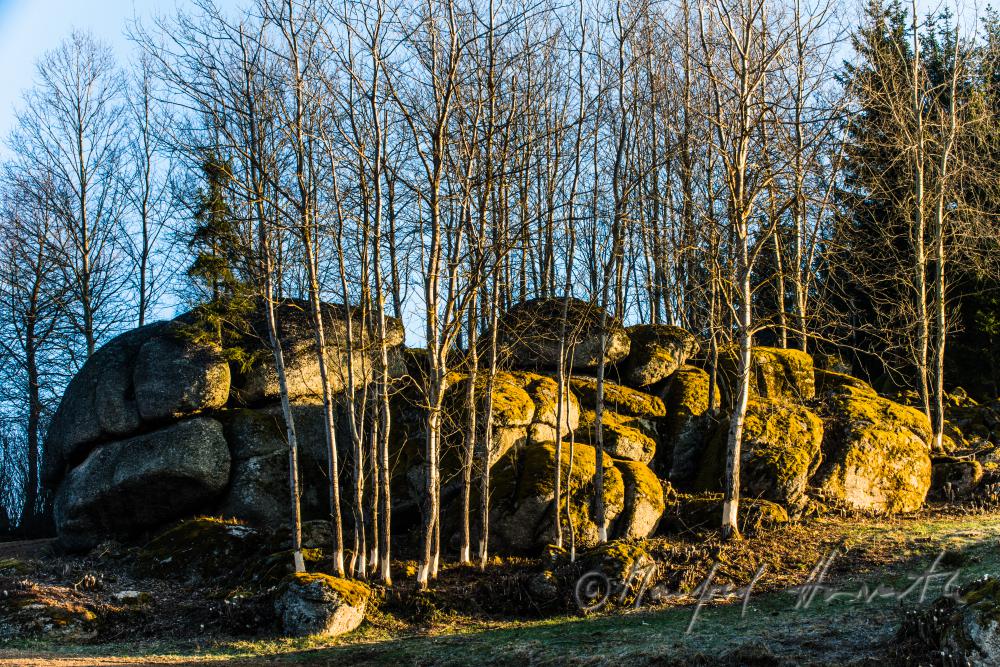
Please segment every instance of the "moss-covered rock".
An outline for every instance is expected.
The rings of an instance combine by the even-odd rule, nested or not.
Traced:
[[[493,464],[513,447],[523,445],[527,439],[527,429],[534,422],[535,404],[521,385],[520,380],[509,373],[501,372],[494,375],[492,387],[492,427],[490,443],[490,459]],[[449,385],[445,392],[442,416],[442,433],[444,441],[441,463],[442,474],[447,478],[453,477],[460,472],[467,452],[466,445],[470,421],[469,396],[470,380],[469,375],[462,373]],[[486,420],[486,391],[488,384],[485,374],[477,374],[475,392],[477,438],[482,438]],[[422,465],[424,460],[423,452],[425,445],[422,437],[411,443],[414,457],[411,466]],[[418,433],[422,434],[425,428],[420,424]]]
[[[643,463],[647,463],[652,460],[656,450],[656,433],[655,426],[651,421],[637,417],[633,417],[606,410],[602,414],[602,439],[605,452],[614,457]],[[596,447],[597,442],[596,425],[596,413],[592,410],[584,409],[581,414],[576,440]]]
[[[578,553],[574,564],[562,557],[555,569],[573,590],[566,592],[579,608],[590,611],[618,606],[625,607],[635,604],[636,600],[651,582],[650,574],[655,571],[656,564],[642,540],[626,539],[616,539]],[[607,583],[617,582],[624,587],[621,592],[608,588]]]
[[[937,456],[932,459],[932,478],[930,491],[936,498],[950,500],[964,498],[972,494],[984,477],[984,469],[982,464],[974,459],[964,459],[948,456]]]
[[[531,444],[519,452],[511,451],[494,467],[492,481],[491,548],[499,552],[535,552],[555,542],[554,509],[555,443],[547,443],[540,445]],[[648,537],[657,527],[664,506],[662,487],[648,467],[638,462],[621,460],[605,455],[603,485],[607,531],[609,538]],[[563,534],[566,539],[572,532],[578,548],[588,548],[598,543],[598,528],[593,519],[594,473],[596,466],[596,450],[589,445],[578,443],[572,444],[564,442],[562,448],[563,495],[561,513]],[[567,497],[569,508],[568,518],[566,513]]]
[[[565,386],[561,409],[558,403],[559,396],[558,383],[555,378],[535,373],[521,371],[509,374],[525,390],[535,406],[533,421],[529,428],[529,439],[535,443],[551,442],[568,435],[579,425],[580,409],[579,402],[574,393]],[[561,422],[561,428],[557,428],[557,422]]]
[[[294,574],[294,552],[290,547],[281,550],[265,553],[254,559],[247,569],[246,575],[241,577],[239,584],[241,589],[257,592],[274,592],[290,575]],[[330,559],[321,548],[307,547],[304,534],[302,554],[306,569],[310,571],[320,572],[325,570],[329,572],[332,564]],[[325,546],[330,546],[328,541]]]
[[[803,406],[779,401],[754,400],[749,405],[744,426],[744,437],[741,452],[741,489],[744,496],[768,500],[790,508],[798,508],[805,500],[806,482],[819,466],[824,424],[817,415]]]
[[[673,483],[683,486],[689,483],[696,477],[711,426],[711,420],[705,417],[709,407],[710,376],[703,370],[693,366],[682,366],[667,380],[662,395],[667,416],[660,422],[658,430],[660,435],[659,443],[652,467],[662,476],[670,478]],[[717,392],[714,402],[716,409],[720,403]]]
[[[931,483],[930,439],[932,430],[926,416],[920,411],[883,398],[873,392],[853,386],[843,386],[838,391],[828,394],[822,406],[825,428],[822,449],[823,462],[812,483],[823,495],[857,509],[892,513],[914,511],[922,505]]]
[[[604,408],[625,415],[650,419],[661,418],[666,415],[666,410],[661,398],[605,380],[603,390]],[[576,377],[571,380],[571,388],[578,398],[583,407],[595,410],[597,401],[597,379],[590,377]]]
[[[741,493],[744,497],[768,500],[796,511],[804,502],[807,482],[819,464],[823,430],[822,420],[809,409],[796,403],[777,400],[754,399],[748,403],[741,446]],[[730,422],[723,418],[715,427],[706,447],[695,479],[689,488],[701,492],[714,492],[722,490]]]
[[[702,493],[698,494],[675,494],[667,504],[661,523],[661,532],[682,534],[687,533],[702,534],[720,529],[722,521],[723,497],[722,493]],[[785,509],[779,505],[765,500],[750,498],[741,498],[738,508],[738,527],[741,533],[749,535],[762,529],[775,527],[788,522],[789,518]]]
[[[177,580],[216,579],[220,577],[240,576],[243,570],[265,546],[266,538],[263,533],[237,521],[215,517],[197,517],[177,522],[156,535],[137,552],[136,564],[139,573]]]
[[[296,637],[316,635],[326,637],[337,636],[356,629],[363,620],[365,611],[371,592],[367,586],[359,582],[317,573],[296,573],[289,576],[283,583],[275,600],[275,610],[281,621],[284,634]]]
[[[499,428],[514,427],[527,427],[532,423],[535,413],[535,404],[523,387],[520,379],[508,373],[501,372],[494,375],[492,390],[492,414],[494,426]],[[447,418],[460,428],[468,420],[468,395],[470,379],[468,375],[464,375],[450,384],[445,394],[444,403]],[[477,374],[474,395],[481,420],[485,403],[487,382],[486,374]]]
[[[491,535],[495,543],[491,548],[501,551],[525,552],[538,550],[556,540],[552,517],[554,509],[555,443],[546,443],[541,445],[530,445],[520,452],[511,452],[495,467],[493,479],[493,510],[491,516]],[[597,544],[598,530],[591,517],[594,475],[596,468],[596,452],[592,446],[576,443],[571,457],[569,443],[563,443],[561,462],[565,493],[568,493],[572,526],[563,518],[564,535],[572,529],[580,547]],[[606,456],[603,479],[606,520],[610,527],[625,508],[625,487],[621,472],[615,467],[613,459]]]
[[[621,473],[625,488],[625,499],[624,508],[617,521],[614,533],[624,538],[647,538],[654,533],[664,512],[665,506],[663,489],[657,477],[646,465],[633,461],[615,461],[615,466]]]
[[[1000,444],[1000,398],[980,403],[969,397],[959,387],[946,396],[945,413],[947,421],[946,433],[968,447],[981,448],[988,442],[995,445]],[[956,439],[956,431],[959,435]]]
[[[751,366],[750,389],[751,396],[766,398],[805,401],[813,398],[816,392],[813,361],[811,356],[799,350],[768,347],[753,347],[751,354]],[[739,359],[739,348],[731,347],[721,351],[719,358],[719,378],[722,389],[732,396],[738,380],[737,372]]]
[[[818,368],[814,370],[816,391],[817,395],[824,395],[832,392],[836,392],[846,387],[851,387],[863,391],[874,392],[874,389],[865,381],[849,375],[831,370],[821,369]]]
[[[698,352],[699,346],[694,336],[682,328],[669,325],[636,325],[627,329],[631,342],[629,355],[619,364],[618,368],[624,382],[628,385],[636,387],[646,387],[666,379]]]
[[[505,357],[514,365],[521,368],[550,368],[556,366],[561,338],[565,334],[567,352],[572,349],[574,370],[596,369],[601,358],[601,309],[596,305],[574,298],[569,298],[567,316],[563,319],[565,300],[561,298],[539,298],[517,304],[501,317],[499,331]],[[607,315],[604,348],[605,363],[611,365],[623,359],[629,353],[630,339],[622,324],[614,317]]]
[[[985,667],[1000,664],[1000,580],[987,576],[967,584],[957,591],[948,591],[925,609],[912,612],[905,620],[899,634],[900,639],[906,641],[921,640],[934,661],[941,660],[940,664]]]

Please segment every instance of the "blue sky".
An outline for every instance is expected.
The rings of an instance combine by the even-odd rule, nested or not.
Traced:
[[[0,0],[0,137],[8,136],[14,121],[14,106],[20,102],[22,91],[31,86],[34,76],[35,63],[45,52],[55,47],[74,27],[89,31],[114,47],[123,64],[133,56],[134,49],[125,36],[125,26],[134,17],[149,17],[158,13],[172,13],[176,7],[190,4],[185,0]],[[220,0],[217,4],[237,6],[243,4],[238,0]]]
[[[179,6],[189,5],[190,0],[0,0],[0,138],[9,135],[14,119],[14,107],[20,100],[22,91],[32,85],[35,63],[46,51],[56,46],[74,27],[90,31],[113,46],[124,64],[132,57],[134,50],[124,34],[127,23],[135,17],[146,18],[158,13],[170,14]],[[973,15],[982,8],[977,0],[948,0],[949,4],[957,4],[965,15]],[[943,0],[917,0],[922,12],[941,6]],[[242,0],[216,0],[220,6],[238,7],[247,4]]]

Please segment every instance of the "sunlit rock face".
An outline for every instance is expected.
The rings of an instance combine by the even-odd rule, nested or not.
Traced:
[[[657,532],[675,491],[706,497],[723,489],[735,358],[725,349],[713,376],[694,335],[667,325],[624,326],[589,303],[557,298],[523,302],[500,317],[501,364],[491,377],[485,351],[474,366],[466,349],[450,353],[441,413],[442,539],[454,540],[463,503],[462,482],[472,465],[471,507],[478,507],[484,447],[489,443],[491,549],[500,552],[535,552],[555,540],[558,529],[586,547],[605,533],[611,538],[642,538]],[[207,336],[202,319],[194,312],[127,332],[101,347],[70,382],[46,440],[43,481],[55,494],[55,521],[63,547],[82,550],[109,538],[136,538],[173,520],[201,516],[222,516],[269,530],[286,527],[291,516],[288,436],[264,314],[255,311]],[[741,493],[775,516],[793,516],[828,505],[888,513],[913,511],[922,505],[931,482],[930,427],[922,413],[878,395],[866,382],[832,371],[816,370],[809,354],[773,348],[752,349],[751,396],[744,424],[741,454]],[[327,425],[315,331],[308,303],[290,300],[276,305],[277,331],[287,365],[290,408],[296,433],[300,507],[304,520],[328,520],[331,506],[330,461],[337,454],[342,508],[352,506],[354,441],[346,390],[352,386],[373,403],[381,348],[358,309],[326,304],[321,308],[327,344],[322,355],[334,401],[332,431]],[[402,323],[388,317],[390,486],[394,521],[412,526],[426,509],[427,443],[426,352],[405,349]],[[604,321],[606,379],[599,391],[595,370],[602,358],[600,324]],[[560,374],[555,364],[561,347],[573,361]],[[596,510],[599,468],[604,508],[604,527]],[[354,513],[341,509],[349,530]],[[368,452],[374,444],[365,435],[360,444]],[[359,432],[369,434],[371,413]],[[559,498],[553,480],[561,478]]]

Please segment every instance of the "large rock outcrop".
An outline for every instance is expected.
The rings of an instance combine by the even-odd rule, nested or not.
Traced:
[[[599,425],[604,455],[603,491],[608,535],[627,538],[647,536],[658,527],[665,505],[661,477],[687,492],[716,492],[722,486],[728,418],[718,397],[709,410],[709,374],[684,362],[698,349],[693,337],[670,326],[624,328],[608,317],[605,359],[611,379],[604,382],[599,424],[597,379],[573,370],[561,397],[553,368],[563,332],[574,349],[575,368],[591,373],[599,361],[600,309],[572,299],[564,332],[562,299],[542,299],[515,306],[505,315],[499,332],[509,361],[523,370],[503,370],[495,375],[488,403],[485,372],[471,386],[466,353],[453,353],[443,399],[441,454],[442,498],[446,507],[460,499],[463,466],[482,446],[467,447],[469,432],[483,438],[489,402],[493,493],[490,533],[498,550],[534,551],[554,540],[556,442],[562,442],[565,527],[582,547],[595,542],[599,531],[592,515]],[[55,520],[63,546],[81,550],[106,538],[141,534],[173,520],[211,514],[274,530],[286,525],[290,511],[287,429],[261,316],[250,316],[244,326],[224,329],[219,345],[194,312],[122,334],[97,351],[71,382],[53,420],[47,440],[44,481],[56,494]],[[815,371],[810,356],[796,351],[754,348],[751,392],[742,451],[742,491],[745,497],[775,503],[794,514],[804,506],[808,493],[858,509],[897,512],[919,508],[930,484],[929,426],[921,413],[878,396],[865,382],[829,370]],[[289,371],[291,413],[296,423],[301,514],[306,521],[329,516],[329,443],[308,304],[292,300],[278,305],[279,333]],[[404,349],[402,324],[388,319],[392,378],[390,450],[393,511],[410,522],[424,507],[427,402],[422,386],[424,354]],[[325,354],[336,399],[334,436],[347,498],[353,452],[346,393],[349,361],[357,388],[372,382],[378,347],[363,331],[357,309],[324,305]],[[724,398],[733,358],[722,354],[717,395]],[[354,341],[348,350],[345,335],[350,321]]]
[[[211,343],[197,311],[121,334],[97,350],[68,385],[46,439],[42,482],[56,493],[55,520],[61,542],[68,548],[83,549],[108,536],[123,536],[193,514],[218,513],[269,526],[284,524],[288,515],[288,460],[285,426],[277,396],[273,359],[262,337],[262,316],[251,315],[245,327],[224,329],[221,343]],[[326,463],[328,458],[317,358],[308,311],[304,302],[289,301],[279,304],[278,314],[299,440],[303,512],[317,517],[327,513]],[[369,381],[375,348],[356,321],[354,350],[348,356],[345,343],[348,313],[359,320],[356,310],[326,304],[323,311],[328,343],[326,355],[334,392],[343,390],[347,361],[353,357],[358,387]],[[388,333],[393,359],[401,363],[402,324],[388,317]],[[404,372],[393,366],[394,376]]]
[[[567,302],[562,298],[545,298],[525,301],[516,305],[503,315],[500,322],[500,337],[507,357],[513,365],[524,368],[553,368],[557,364],[561,340],[565,340],[567,352],[573,350],[573,370],[591,370],[597,367],[601,358],[601,309],[596,305],[570,297]],[[630,338],[622,324],[610,315],[605,315],[604,359],[607,365],[615,364],[627,356],[630,348]],[[564,310],[568,313],[564,321]]]

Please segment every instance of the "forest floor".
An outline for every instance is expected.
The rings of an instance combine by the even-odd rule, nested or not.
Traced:
[[[549,616],[513,609],[524,599],[521,573],[538,569],[537,563],[522,561],[497,564],[485,573],[457,566],[444,569],[433,594],[416,594],[410,581],[399,581],[391,594],[383,593],[358,631],[336,639],[281,639],[232,633],[224,618],[205,611],[214,603],[185,589],[186,602],[171,598],[167,588],[154,589],[155,612],[131,617],[131,626],[84,641],[15,638],[0,642],[0,666],[149,664],[318,665],[631,665],[793,665],[871,665],[918,664],[925,659],[899,631],[905,616],[935,600],[946,584],[961,584],[988,574],[1000,575],[1000,512],[938,507],[905,517],[830,517],[805,520],[724,546],[709,538],[669,538],[650,550],[670,557],[658,561],[657,584],[634,605],[585,614],[567,607]],[[13,554],[36,568],[24,576],[45,580],[76,576],[79,564],[47,553],[48,543],[0,545],[0,562]],[[117,585],[154,585],[107,571]],[[821,582],[814,575],[825,562],[828,566]]]

